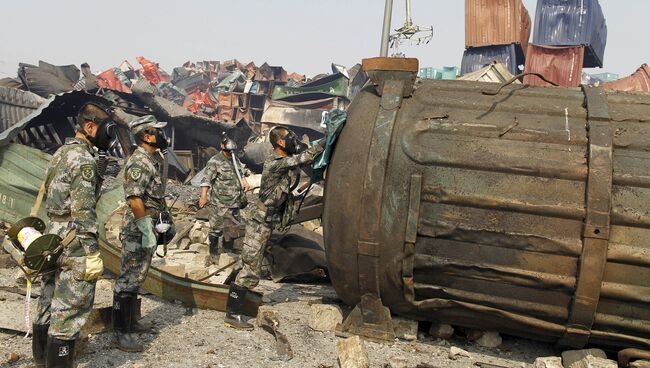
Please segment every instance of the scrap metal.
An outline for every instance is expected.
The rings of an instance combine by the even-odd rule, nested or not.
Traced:
[[[348,110],[348,121],[331,159],[325,187],[324,232],[331,280],[338,294],[348,305],[356,305],[364,294],[376,295],[394,313],[420,320],[427,320],[580,347],[586,343],[611,348],[650,348],[650,259],[648,255],[650,232],[648,166],[650,98],[647,94],[615,93],[596,89],[544,88],[516,85],[505,86],[497,95],[483,93],[483,83],[423,80],[410,97],[411,76],[397,72],[392,62],[374,61],[365,65],[373,83],[362,90]]]

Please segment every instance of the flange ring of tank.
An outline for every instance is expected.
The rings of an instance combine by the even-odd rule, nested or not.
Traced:
[[[356,305],[364,293],[376,294],[394,313],[421,320],[437,321],[579,347],[589,344],[607,347],[650,348],[650,321],[650,94],[607,92],[594,88],[508,86],[495,96],[483,91],[496,89],[499,85],[462,81],[415,80],[418,60],[378,58],[363,60],[372,82],[359,93],[348,110],[348,121],[338,141],[328,169],[323,220],[325,240],[332,282],[339,296],[349,305]]]

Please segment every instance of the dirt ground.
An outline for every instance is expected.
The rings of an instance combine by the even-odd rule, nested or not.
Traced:
[[[143,321],[153,323],[152,332],[139,335],[146,345],[144,353],[126,353],[111,347],[113,337],[111,332],[89,336],[88,344],[78,362],[78,367],[199,367],[203,368],[258,367],[311,367],[316,368],[337,367],[337,338],[334,332],[317,332],[309,329],[310,303],[340,303],[331,285],[278,284],[265,280],[259,288],[265,294],[264,302],[277,310],[280,316],[280,331],[286,335],[295,356],[288,362],[276,361],[275,343],[272,335],[259,327],[251,332],[241,332],[225,327],[223,322],[224,312],[187,308],[180,304],[149,295],[143,296],[142,309]],[[536,357],[555,355],[559,353],[550,345],[504,336],[503,345],[493,349],[483,348],[468,342],[462,336],[456,336],[449,341],[432,339],[426,331],[426,323],[420,323],[419,340],[412,342],[397,340],[391,343],[364,342],[372,367],[411,367],[473,367],[486,363],[504,367],[529,367]],[[20,274],[19,269],[0,269],[0,284],[5,290],[0,290],[0,326],[24,330],[23,306],[25,296],[6,291],[7,287],[24,287],[15,281]],[[31,367],[31,340],[20,334],[3,331],[0,335],[0,367]],[[98,282],[95,307],[102,307],[111,305],[113,279],[103,279]],[[471,352],[471,358],[448,359],[451,345]],[[16,362],[7,363],[12,352],[20,357]],[[31,299],[32,315],[38,299]],[[351,309],[341,304],[345,315]]]

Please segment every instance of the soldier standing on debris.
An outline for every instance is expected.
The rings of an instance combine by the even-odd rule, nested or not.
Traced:
[[[247,207],[245,217],[247,218],[245,238],[241,258],[241,269],[237,275],[235,282],[230,284],[225,321],[226,325],[237,329],[252,330],[253,325],[244,320],[243,310],[247,293],[259,284],[261,266],[267,242],[271,236],[272,230],[282,222],[284,226],[288,222],[284,216],[293,211],[293,189],[299,179],[295,169],[310,164],[324,149],[325,140],[308,148],[305,144],[300,141],[294,132],[284,127],[274,127],[269,133],[269,140],[274,147],[274,151],[264,164],[258,201]]]
[[[97,235],[96,194],[100,182],[97,163],[93,146],[104,152],[109,148],[114,138],[115,125],[104,107],[94,103],[87,103],[79,109],[75,137],[66,139],[65,144],[56,151],[48,165],[44,187],[46,195],[46,206],[49,222],[47,233],[64,237],[71,231],[76,232],[76,239],[66,247],[57,262],[57,272],[43,275],[41,283],[42,288],[37,310],[37,318],[33,326],[32,350],[36,367],[74,367],[75,342],[93,306],[96,281],[103,272],[103,263],[100,257]]]
[[[165,122],[158,122],[154,116],[147,115],[130,122],[129,128],[138,141],[138,147],[128,159],[125,166],[124,191],[128,206],[124,214],[120,236],[122,244],[121,273],[115,283],[113,311],[113,325],[116,337],[116,347],[124,351],[133,352],[142,351],[143,347],[135,337],[134,332],[142,332],[147,329],[136,321],[137,305],[137,294],[140,286],[144,281],[160,238],[172,239],[175,231],[169,210],[165,201],[165,190],[161,175],[161,161],[154,156],[159,156],[159,150],[166,150],[168,142],[164,132]]]
[[[232,245],[233,239],[228,229],[242,222],[240,211],[247,203],[245,192],[249,190],[249,184],[245,177],[251,175],[250,171],[241,164],[234,153],[238,145],[224,132],[221,142],[221,151],[215,155],[208,161],[201,184],[201,194],[199,202],[199,208],[203,208],[207,203],[210,211],[209,253],[212,262],[217,264],[219,253],[219,239],[222,238],[222,249],[232,251]]]

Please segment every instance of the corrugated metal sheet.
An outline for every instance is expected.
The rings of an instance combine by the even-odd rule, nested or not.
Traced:
[[[37,195],[41,182],[45,175],[46,166],[51,156],[37,149],[22,145],[11,144],[9,145],[0,145],[0,219],[4,221],[13,222],[29,214]],[[45,219],[45,206],[41,206],[38,216]]]
[[[499,0],[495,1],[475,0],[465,0],[465,29],[466,47],[476,47],[492,45],[505,45],[513,43],[522,45],[523,53],[526,50],[531,31],[531,19],[527,10],[521,0]]]
[[[499,83],[503,83],[508,81],[512,79],[514,75],[508,71],[507,67],[503,64],[498,62],[493,62],[492,64],[478,71],[471,73],[469,73],[457,79],[460,80],[473,81],[484,82]],[[516,80],[512,83],[517,84],[521,84],[520,80]]]
[[[533,37],[533,43],[538,45],[557,46],[573,46],[582,45],[586,46],[584,67],[602,67],[607,38],[607,25],[600,5],[598,0],[539,0],[535,16],[535,25]]]
[[[602,86],[604,89],[618,91],[648,92],[650,92],[650,67],[646,64],[644,64],[636,70],[633,74],[627,77],[614,81],[603,83]]]
[[[45,101],[45,99],[31,92],[5,87],[0,87],[0,132],[3,132],[10,127],[15,124],[35,110]]]
[[[461,75],[477,71],[489,65],[494,61],[498,61],[506,65],[508,71],[514,75],[519,74],[518,66],[524,64],[525,58],[518,46],[514,44],[506,45],[488,46],[472,48],[465,50],[461,65]]]
[[[292,102],[326,98],[331,97],[348,97],[349,80],[343,73],[336,73],[306,84],[300,87],[276,86],[272,95],[272,99],[277,100],[283,100]]]
[[[585,46],[567,47],[540,46],[531,44],[528,50],[525,69],[526,72],[533,72],[541,74],[547,79],[565,87],[576,87],[580,85],[582,81],[582,74]],[[524,84],[540,86],[548,86],[548,84],[536,76],[528,75],[524,77]]]

